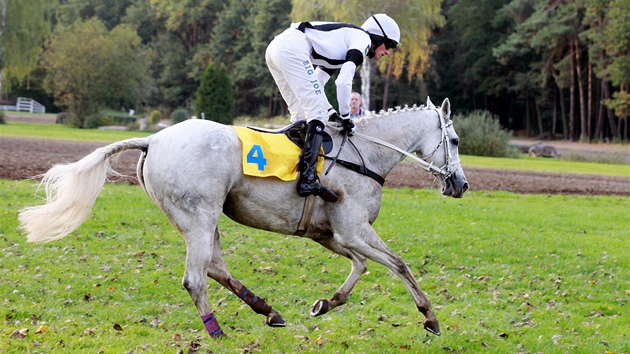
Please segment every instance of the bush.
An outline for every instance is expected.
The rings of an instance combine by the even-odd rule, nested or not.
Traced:
[[[4,112],[2,111],[0,111],[0,124],[4,124],[6,123],[4,117]]]
[[[110,126],[115,125],[126,126],[130,126],[136,123],[136,117],[132,116],[125,112],[120,112],[114,111],[104,110],[93,114],[89,115],[85,120],[84,128],[92,129],[97,128],[101,126]]]
[[[160,111],[158,110],[152,110],[149,115],[149,120],[150,124],[155,125],[159,123],[162,118],[162,115]]]
[[[196,111],[198,117],[229,125],[233,124],[234,119],[233,115],[234,107],[234,101],[232,85],[226,69],[223,67],[216,69],[214,64],[210,64],[202,76],[199,88],[196,93]]]
[[[519,157],[519,151],[510,146],[511,133],[503,129],[499,123],[488,111],[476,110],[465,116],[460,114],[456,115],[453,119],[457,132],[460,138],[459,149],[460,154],[480,156],[499,157]]]
[[[184,121],[187,120],[189,116],[188,111],[184,108],[179,108],[174,111],[173,112],[170,117],[172,124],[176,124]]]

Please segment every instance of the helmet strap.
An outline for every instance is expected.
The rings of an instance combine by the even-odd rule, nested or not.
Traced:
[[[376,15],[372,15],[372,17],[376,23],[379,27],[382,33],[383,33],[383,36],[387,41],[388,37],[383,28],[375,16]]]

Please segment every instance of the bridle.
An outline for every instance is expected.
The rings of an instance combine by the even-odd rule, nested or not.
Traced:
[[[446,121],[442,114],[438,110],[434,108],[439,117],[440,123],[441,132],[442,136],[440,141],[434,150],[429,154],[422,157],[421,159],[426,162],[426,159],[430,158],[439,150],[442,145],[444,145],[445,153],[445,161],[444,165],[440,168],[440,172],[433,173],[436,177],[440,176],[443,178],[442,181],[447,179],[455,172],[450,170],[454,164],[460,163],[460,158],[454,161],[452,157],[450,148],[451,140],[448,135],[448,128],[454,124],[451,120]]]
[[[374,137],[355,132],[353,136],[387,147],[400,153],[406,156],[406,159],[421,166],[424,169],[432,174],[441,182],[443,182],[453,175],[455,171],[451,168],[460,162],[460,159],[454,160],[450,152],[450,145],[451,143],[448,134],[448,127],[452,126],[452,120],[446,121],[445,119],[436,108],[434,108],[440,120],[441,135],[441,139],[437,146],[431,153],[420,158],[415,155],[392,144]],[[445,148],[445,162],[441,167],[437,167],[430,163],[426,162],[425,160],[433,156],[442,146]],[[343,129],[335,126],[328,126],[335,130],[341,130]]]

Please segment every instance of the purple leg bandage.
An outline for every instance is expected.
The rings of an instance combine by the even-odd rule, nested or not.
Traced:
[[[238,290],[237,296],[241,299],[253,309],[256,313],[265,315],[266,316],[270,314],[271,308],[266,302],[264,298],[260,298],[243,285],[239,291]]]
[[[223,332],[219,325],[213,312],[212,313],[202,316],[201,317],[202,320],[206,329],[210,336],[214,337],[219,336],[223,334]]]
[[[251,306],[257,301],[258,301],[258,297],[256,295],[249,291],[249,289],[244,286],[243,285],[238,294],[238,297],[244,301],[247,304]]]

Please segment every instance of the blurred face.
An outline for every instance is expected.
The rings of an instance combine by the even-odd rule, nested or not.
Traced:
[[[352,95],[351,93],[350,106],[353,111],[354,111],[358,110],[360,108],[361,104],[361,99],[359,94],[353,93]]]
[[[388,49],[384,43],[383,43],[375,49],[374,54],[375,52],[374,59],[377,60],[386,55],[390,55],[390,53],[391,49]]]

